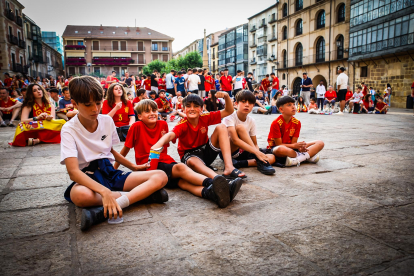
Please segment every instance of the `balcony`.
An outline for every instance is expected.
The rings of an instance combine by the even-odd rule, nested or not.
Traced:
[[[230,58],[226,58],[226,64],[233,63],[235,63],[235,57],[228,57]]]
[[[269,21],[268,24],[270,24],[276,22],[277,20],[275,15],[272,15],[272,16]]]
[[[267,36],[263,36],[259,38],[258,39],[258,44],[262,44],[267,42]]]
[[[252,48],[257,47],[257,46],[256,42],[254,42],[250,44],[249,47]]]
[[[86,46],[84,45],[65,45],[65,50],[85,50],[86,48]]]
[[[152,45],[151,50],[151,52],[169,52],[170,48],[168,47],[154,47],[154,45]]]
[[[27,48],[26,47],[26,45],[25,41],[21,40],[18,41],[18,46],[23,49]]]
[[[331,52],[331,60],[337,60],[348,59],[349,55],[349,52],[346,52],[342,49],[338,50],[336,50]]]
[[[4,13],[6,18],[8,18],[10,20],[15,21],[15,14],[11,11],[13,10],[7,9],[5,9],[5,13]]]
[[[69,57],[71,58],[66,58],[65,65],[70,66],[81,66],[86,65],[86,59],[84,58]]]
[[[33,38],[32,32],[28,31],[27,32],[27,39],[28,39],[32,40]]]
[[[260,26],[258,27],[260,28],[264,28],[262,27],[267,28],[267,24],[264,22],[262,22]]]
[[[22,17],[18,16],[17,15],[16,20],[17,25],[21,26],[22,27],[23,26],[23,22]]]
[[[271,36],[273,37],[269,39],[268,42],[276,41],[277,39],[277,37],[275,36]]]
[[[18,45],[18,38],[15,36],[11,34],[9,34],[9,42],[15,45]]]
[[[223,60],[219,60],[218,62],[218,66],[221,66],[226,64],[226,60],[224,58]]]
[[[23,73],[23,68],[22,64],[16,63],[15,62],[12,66],[12,70],[15,72],[19,73]]]
[[[33,54],[33,61],[36,63],[43,63],[43,57],[40,53],[40,55],[36,54]]]
[[[250,32],[253,32],[257,30],[256,26],[252,26],[252,29],[251,27]]]
[[[130,58],[93,58],[92,61],[93,64],[97,65],[116,66],[128,65],[135,62],[134,61],[134,60]]]
[[[250,65],[252,65],[257,64],[256,58],[254,58],[250,61]]]

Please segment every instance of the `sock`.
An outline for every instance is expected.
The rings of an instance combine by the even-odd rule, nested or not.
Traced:
[[[309,160],[311,158],[308,152],[305,152],[304,154],[306,158],[306,160]]]
[[[241,161],[237,161],[237,166],[240,168],[244,168],[248,167],[248,160],[239,160]]]
[[[204,187],[202,191],[202,198],[209,199],[207,195],[207,187]]]
[[[130,204],[128,197],[126,195],[122,195],[122,196],[116,199],[117,202],[122,209],[123,209],[129,206]]]
[[[296,157],[298,161],[298,162],[302,162],[306,160],[306,157],[304,153],[297,152],[297,157]]]
[[[204,179],[204,180],[202,184],[203,187],[209,187],[212,183],[213,185],[213,179],[209,178],[208,178]]]
[[[126,192],[120,191],[118,192],[122,195],[120,196],[126,195],[130,192]]]

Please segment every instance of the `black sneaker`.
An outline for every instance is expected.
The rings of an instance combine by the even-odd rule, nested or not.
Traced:
[[[217,204],[219,208],[223,208],[227,207],[230,202],[230,198],[229,194],[230,194],[229,186],[227,181],[223,176],[219,175],[218,175],[214,177],[213,182],[208,188],[207,186],[206,192],[207,198],[217,203]]]
[[[155,192],[148,197],[140,201],[143,203],[149,204],[152,203],[162,203],[167,202],[169,198],[166,190],[162,188],[162,189],[159,190]]]
[[[243,183],[243,180],[241,178],[237,178],[235,179],[230,181],[228,184],[230,188],[230,202],[233,201],[233,200],[239,191]]]
[[[91,226],[101,223],[109,219],[104,217],[104,207],[102,206],[100,207],[86,208],[82,210],[81,219],[81,230],[84,231],[88,230]]]
[[[264,162],[260,160],[256,159],[257,167],[258,171],[262,173],[263,174],[267,175],[271,175],[275,174],[275,170],[268,162]]]

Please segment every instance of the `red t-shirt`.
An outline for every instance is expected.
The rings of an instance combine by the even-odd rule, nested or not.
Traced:
[[[247,82],[245,77],[243,77],[242,82],[242,89],[244,89],[246,85]]]
[[[3,83],[4,83],[5,87],[10,87],[12,83],[12,78],[6,78]]]
[[[222,91],[227,91],[227,92],[232,90],[232,78],[231,76],[227,76],[227,77],[223,75],[220,79],[221,87]]]
[[[135,105],[135,103],[139,103],[140,101],[139,97],[135,97],[132,102],[133,104],[134,107]]]
[[[17,100],[10,97],[7,97],[9,98],[5,101],[1,99],[0,100],[0,107],[5,108],[11,107],[12,106],[16,104]],[[3,114],[12,114],[13,110],[12,108],[11,110],[7,111],[2,111]]]
[[[141,80],[135,80],[135,85],[137,90],[140,89],[141,85]]]
[[[332,91],[334,90],[330,91],[328,91],[330,90],[326,91],[325,96],[326,99],[331,100],[335,98],[337,98],[337,96],[336,91]]]
[[[277,119],[273,121],[271,125],[270,130],[268,137],[268,148],[270,149],[276,146],[276,139],[282,138],[282,144],[291,144],[293,136],[298,138],[300,133],[301,125],[300,121],[293,117],[291,119],[288,123],[285,122],[281,114]]]
[[[363,103],[366,109],[368,109],[370,104],[373,104],[372,100],[370,99],[367,101],[363,100]]]
[[[144,164],[148,162],[149,155],[151,147],[158,142],[159,139],[169,131],[168,124],[164,121],[158,120],[155,127],[152,129],[148,128],[142,121],[136,122],[131,126],[128,132],[124,145],[129,148],[134,148],[135,154],[136,164],[139,165]],[[175,162],[175,160],[167,154],[167,148],[169,145],[168,143],[164,148],[160,155],[159,162],[167,163],[169,164]]]
[[[130,116],[135,116],[133,107],[131,102],[127,100],[127,106],[125,106],[122,102],[122,107],[114,114],[113,119],[116,126],[117,127],[125,126],[129,125]],[[114,104],[111,108],[108,104],[108,102],[106,99],[103,103],[102,112],[102,114],[107,114],[114,108],[116,104]]]
[[[272,81],[272,89],[276,89],[279,90],[279,79],[276,77],[274,77]]]
[[[212,89],[216,89],[215,88],[214,82],[211,76],[207,75],[205,78],[205,91],[208,92]],[[213,83],[209,83],[206,81],[209,81]]]
[[[166,90],[166,83],[165,79],[160,78],[158,82],[158,89],[161,90],[161,89]]]
[[[263,86],[265,92],[266,91],[267,91],[270,85],[270,81],[269,80],[265,78],[265,80],[264,78],[261,82],[261,86]]]
[[[106,81],[104,80],[102,80],[101,83],[101,85],[105,86],[106,85]]]
[[[151,80],[149,79],[145,79],[144,82],[144,86],[145,90],[150,91],[151,91]]]
[[[387,106],[387,104],[383,102],[378,102],[377,101],[376,108],[380,110],[384,108],[384,106]]]
[[[69,81],[67,80],[65,80],[64,86],[67,87],[68,87]]]
[[[110,75],[111,76],[108,76],[106,81],[112,81],[119,82],[119,80],[117,78]],[[109,88],[110,85],[114,83],[106,83],[105,88]]]
[[[160,96],[159,98],[155,99],[156,104],[157,102],[158,109],[164,108],[163,109],[162,113],[163,112],[169,112],[169,107],[171,107],[171,102],[166,98],[162,99]],[[168,103],[170,104],[168,108],[167,106],[167,102]]]
[[[207,143],[209,138],[208,135],[208,126],[217,124],[221,123],[221,115],[220,111],[213,111],[215,112],[205,113],[200,115],[198,125],[194,127],[184,118],[176,125],[172,131],[176,134],[176,139],[179,139],[178,146],[178,152],[181,159],[184,155],[185,151],[199,147]]]
[[[362,92],[364,96],[368,93],[368,89],[367,86],[363,85],[362,88],[363,88]]]
[[[348,101],[351,97],[352,99],[353,93],[352,91],[347,91],[347,92],[345,96],[345,100]]]

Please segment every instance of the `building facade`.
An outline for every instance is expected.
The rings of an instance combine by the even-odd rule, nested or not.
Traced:
[[[199,40],[200,39],[197,39],[185,47],[178,51],[173,54],[173,58],[175,59],[181,57],[183,57],[189,53],[194,51],[198,51],[199,49],[199,44],[198,46]]]
[[[411,85],[414,79],[414,1],[386,0],[388,1],[369,1],[353,0],[351,2],[349,58],[350,62],[355,68],[353,77],[356,85],[363,81],[368,87],[372,86],[376,91],[383,92],[390,83],[392,90],[391,103],[391,107],[406,108],[407,96],[411,94]]]
[[[23,12],[24,6],[16,0],[0,0],[0,6],[1,10],[0,14],[0,58],[0,73],[9,73],[11,76],[19,73],[26,74],[28,73],[26,57],[26,41],[23,29]]]
[[[311,0],[307,1],[299,0],[281,0],[278,6],[278,27],[279,31],[278,40],[278,77],[280,81],[280,85],[286,85],[295,94],[299,93],[301,82],[303,72],[307,72],[309,77],[313,80],[314,88],[322,80],[325,85],[332,85],[336,88],[337,67],[345,67],[348,75],[352,76],[353,72],[353,68],[349,68],[348,63],[350,4],[350,0]],[[350,84],[353,80],[350,77]]]
[[[38,76],[42,77],[46,77],[46,70],[44,70],[44,57],[42,36],[40,27],[30,18],[24,13],[24,28],[27,45],[26,48],[26,53],[28,69],[28,74],[33,77],[37,77]]]
[[[226,68],[229,70],[229,75],[235,76],[237,70],[241,70],[247,72],[248,68],[248,23],[230,29],[222,33],[218,38],[219,43],[218,46],[218,72]]]
[[[266,74],[270,74],[272,72],[276,73],[277,67],[277,62],[278,56],[277,45],[277,20],[278,16],[277,7],[278,4],[275,4],[249,18],[249,24],[249,72],[252,72],[255,78],[259,81],[264,78]]]
[[[42,47],[43,63],[41,63],[40,68],[40,76],[43,76],[48,78],[52,75],[55,79],[60,75],[64,75],[62,59],[62,54],[58,52],[58,51],[48,44],[44,42],[42,42]]]
[[[133,75],[139,74],[145,65],[154,60],[169,61],[172,57],[172,44],[173,38],[166,35],[145,27],[134,28],[124,27],[96,26],[80,26],[68,25],[62,35],[64,47],[65,65],[65,72],[69,75],[80,75],[91,74],[99,76],[105,76],[111,74],[112,71],[116,71],[118,76],[123,76],[126,70]]]

